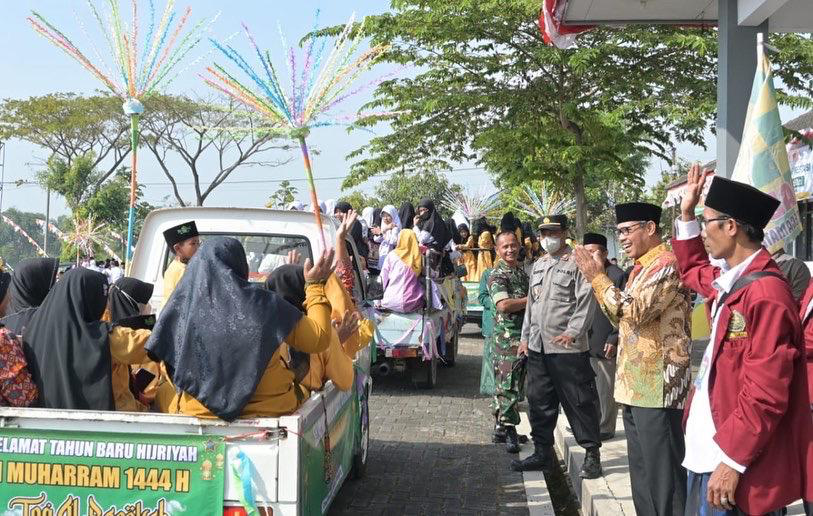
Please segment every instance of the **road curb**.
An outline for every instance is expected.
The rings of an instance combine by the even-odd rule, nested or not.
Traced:
[[[605,476],[592,480],[585,480],[578,477],[584,458],[585,450],[577,444],[567,425],[567,418],[560,413],[554,433],[556,450],[560,457],[564,460],[566,471],[580,504],[581,513],[585,516],[612,515],[635,515],[628,473],[625,438],[622,432],[618,432],[615,438],[602,446],[602,464]]]
[[[523,478],[527,502],[530,516],[555,516],[554,509],[543,473],[540,471],[523,472]],[[518,434],[530,436],[530,426],[526,412],[520,412],[521,421],[517,428]],[[533,453],[533,446],[530,442],[523,445],[519,454],[519,459],[522,460],[529,456]]]

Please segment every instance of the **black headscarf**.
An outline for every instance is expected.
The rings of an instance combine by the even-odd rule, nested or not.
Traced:
[[[301,265],[285,264],[273,270],[266,281],[266,288],[277,293],[286,301],[304,313],[305,293],[305,285],[304,270]],[[293,371],[297,381],[301,381],[308,373],[310,366],[310,359],[309,354],[290,348],[289,352],[291,361],[288,365],[289,369]]]
[[[198,400],[217,416],[227,421],[236,419],[251,398],[274,353],[302,317],[302,313],[274,293],[248,282],[249,271],[244,248],[237,239],[226,237],[212,237],[205,241],[196,255],[191,259],[183,276],[163,310],[146,347],[151,357],[165,362],[170,370],[174,384]]]
[[[112,362],[109,340],[110,326],[100,320],[107,305],[107,280],[103,274],[84,268],[76,268],[67,272],[62,279],[52,290],[34,315],[24,336],[24,346],[30,371],[39,393],[39,405],[47,408],[101,410],[115,410],[112,388]]]
[[[407,201],[402,204],[399,210],[399,217],[401,221],[403,229],[412,229],[414,224],[415,209],[412,203]]]
[[[418,205],[418,208],[424,207],[429,211],[422,216],[420,221],[417,226],[421,230],[430,233],[435,242],[429,246],[433,248],[437,251],[442,252],[446,245],[452,238],[452,233],[435,208],[434,202],[428,199],[422,199]]]
[[[374,227],[380,227],[381,225],[382,219],[381,214],[382,216],[382,209],[380,208],[375,208],[373,212],[373,216],[372,225]]]
[[[154,288],[153,284],[144,282],[134,278],[128,277],[122,277],[110,289],[110,296],[111,320],[115,323],[123,319],[140,315],[140,309],[139,304],[147,304],[152,296]]]
[[[4,271],[0,271],[0,303],[4,300],[9,290],[9,285],[10,287],[12,275]]]
[[[14,334],[21,335],[39,306],[41,305],[56,281],[59,264],[58,258],[33,258],[22,261],[15,270],[11,279],[10,290],[11,298],[7,316],[3,318],[0,322]]]
[[[305,280],[303,267],[299,265],[286,264],[274,269],[270,274],[266,281],[266,288],[276,293],[300,311],[304,313],[305,291]]]
[[[363,258],[367,259],[369,255],[369,247],[364,237],[364,233],[363,228],[359,220],[356,220],[353,225],[350,229],[350,234],[356,246],[358,252]]]
[[[452,218],[448,218],[446,222],[448,229],[452,236],[452,241],[456,244],[462,244],[462,237],[459,232],[456,222]]]
[[[347,213],[348,211],[352,209],[352,205],[349,203],[345,201],[341,201],[336,204],[336,205],[334,209],[334,214],[337,212]]]

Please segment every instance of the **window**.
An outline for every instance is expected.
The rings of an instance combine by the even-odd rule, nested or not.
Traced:
[[[300,264],[304,263],[305,259],[312,258],[312,253],[308,239],[304,236],[294,235],[282,235],[266,234],[262,235],[248,234],[205,233],[200,235],[201,242],[205,242],[207,238],[215,236],[226,236],[238,239],[244,247],[249,267],[249,281],[256,282],[264,282],[274,269],[286,263],[289,251],[295,250],[300,253]],[[164,271],[175,256],[167,250]]]

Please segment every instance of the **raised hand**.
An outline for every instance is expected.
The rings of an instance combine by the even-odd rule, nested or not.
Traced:
[[[603,262],[584,248],[583,246],[576,246],[573,250],[571,256],[575,261],[583,276],[590,282],[598,275],[605,273],[605,267]]]
[[[354,210],[351,209],[346,213],[342,222],[339,226],[337,233],[337,239],[343,241],[355,223],[358,217],[358,213]]]
[[[315,264],[312,264],[310,259],[307,259],[304,265],[304,277],[307,283],[325,283],[333,271],[334,267],[333,263],[335,255],[335,251],[333,248],[324,251]]]
[[[295,249],[289,251],[287,257],[286,264],[295,265],[299,264],[301,260],[301,255],[299,251]]]
[[[706,180],[706,171],[701,169],[700,164],[696,163],[692,165],[687,177],[687,183],[684,194],[681,200],[681,220],[688,222],[695,219],[694,211],[700,200]]]
[[[341,321],[334,321],[333,325],[339,337],[339,341],[343,343],[357,331],[360,318],[357,312],[348,310],[345,313]]]

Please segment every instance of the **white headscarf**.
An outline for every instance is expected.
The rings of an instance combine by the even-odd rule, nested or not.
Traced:
[[[289,203],[286,209],[294,211],[301,211],[304,209],[305,205],[300,201],[294,201],[290,203]]]
[[[335,199],[328,199],[328,200],[324,202],[325,206],[324,213],[325,213],[330,216],[333,216],[334,214],[336,203],[337,203]]]
[[[361,220],[366,223],[367,228],[372,228],[373,224],[374,212],[375,212],[374,208],[370,207],[365,207],[362,211]]]
[[[382,212],[388,214],[392,219],[393,223],[399,230],[402,229],[402,223],[398,211],[394,205],[387,205],[382,208]]]

